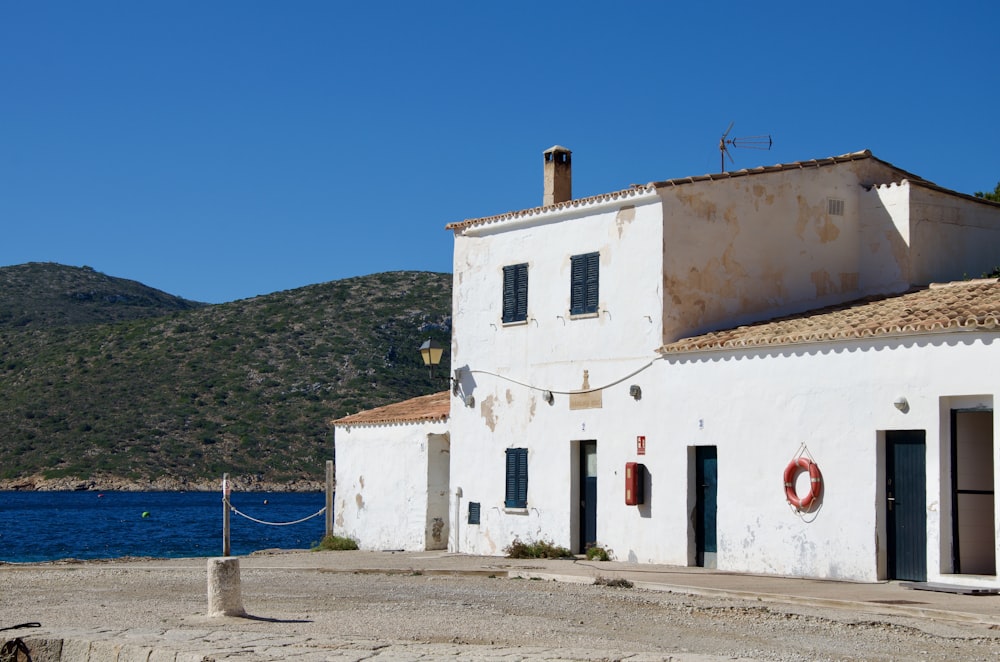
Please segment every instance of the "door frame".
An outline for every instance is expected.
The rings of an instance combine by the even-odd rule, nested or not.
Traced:
[[[717,568],[717,540],[718,528],[717,524],[718,502],[718,446],[712,445],[692,446],[691,458],[692,466],[691,472],[693,504],[692,516],[693,532],[693,564],[698,567]],[[711,506],[713,510],[711,520],[711,550],[707,549],[708,535],[706,502],[710,501],[702,497],[705,486],[711,489]],[[714,460],[714,482],[710,484],[704,483],[703,462],[709,459]]]
[[[928,542],[926,505],[927,501],[927,431],[917,429],[896,429],[884,431],[884,445],[881,453],[883,465],[881,476],[880,502],[885,534],[885,579],[892,580],[927,581]],[[903,488],[919,488],[920,495],[916,497],[918,518],[906,531],[906,535],[914,545],[914,559],[922,560],[913,569],[914,573],[909,573],[897,563],[896,542],[900,540],[901,522],[897,519],[899,491],[899,477],[896,473],[894,449],[898,445],[917,445],[921,447],[919,471],[913,476],[915,482]],[[903,500],[908,500],[904,494]]]
[[[597,544],[597,511],[599,495],[598,490],[597,452],[597,440],[591,439],[578,441],[576,473],[578,485],[578,495],[576,513],[577,534],[574,538],[578,553],[585,553],[588,544]],[[589,475],[587,464],[589,447],[593,449],[593,475]],[[587,540],[589,519],[593,521],[593,540]]]

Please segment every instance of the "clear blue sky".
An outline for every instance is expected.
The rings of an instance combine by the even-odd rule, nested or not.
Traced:
[[[109,275],[129,278],[189,299],[216,303],[390,269],[451,272],[452,237],[446,223],[540,205],[542,151],[556,143],[573,149],[574,197],[599,194],[639,183],[719,171],[718,138],[732,120],[733,135],[772,134],[772,151],[734,150],[737,168],[832,156],[866,148],[900,167],[958,192],[991,191],[1000,178],[1000,36],[1000,3],[994,2],[544,2],[377,2],[215,0],[101,1],[0,0],[0,266],[40,260],[93,268]]]

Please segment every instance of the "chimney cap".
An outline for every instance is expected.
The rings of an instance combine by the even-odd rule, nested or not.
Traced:
[[[571,150],[568,149],[559,145],[554,145],[543,152],[543,154],[547,154],[553,152],[562,152],[571,153]]]

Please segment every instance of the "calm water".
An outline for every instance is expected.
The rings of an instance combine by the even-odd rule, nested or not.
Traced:
[[[83,559],[129,557],[205,557],[222,555],[222,509],[221,492],[0,492],[0,562],[34,562],[70,558]],[[288,526],[261,525],[231,512],[231,554],[240,555],[263,549],[306,549],[317,543],[325,533],[325,515],[320,515],[305,522]],[[268,522],[288,522],[308,517],[323,508],[326,499],[322,493],[234,493],[230,499],[233,507],[251,517]]]

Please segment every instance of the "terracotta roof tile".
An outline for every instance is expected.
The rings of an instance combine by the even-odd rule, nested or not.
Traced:
[[[664,354],[698,351],[781,345],[886,336],[919,334],[951,330],[985,330],[1000,332],[1000,279],[981,279],[947,284],[933,284],[928,287],[889,297],[872,297],[845,304],[727,330],[723,330],[683,339],[663,346],[659,351]]]
[[[357,413],[332,421],[334,425],[345,426],[352,425],[370,425],[396,423],[427,422],[446,421],[449,415],[450,407],[450,391],[446,391],[438,393],[422,396]]]
[[[782,171],[808,169],[867,159],[873,159],[897,171],[900,180],[906,180],[913,184],[955,195],[982,203],[996,205],[1000,204],[944,188],[874,156],[868,149],[837,156],[737,170],[733,171],[678,178],[651,182],[645,185],[635,184],[629,188],[608,193],[571,200],[554,205],[530,208],[486,217],[463,220],[445,225],[448,230],[462,230],[466,228],[533,216],[540,213],[554,210],[586,207],[591,205],[618,200],[625,200],[663,188],[669,188],[704,181],[715,181]]]
[[[839,156],[734,171],[673,179],[649,183],[645,185],[635,184],[630,188],[590,197],[575,199],[545,207],[538,207],[486,217],[466,220],[448,224],[445,229],[460,230],[473,226],[490,224],[506,220],[535,215],[543,211],[583,207],[598,203],[620,199],[624,200],[643,193],[652,192],[659,188],[673,187],[701,181],[713,181],[786,170],[811,168],[864,159],[875,158],[868,149]],[[903,176],[908,176],[914,180],[923,181],[918,177],[900,170]]]

